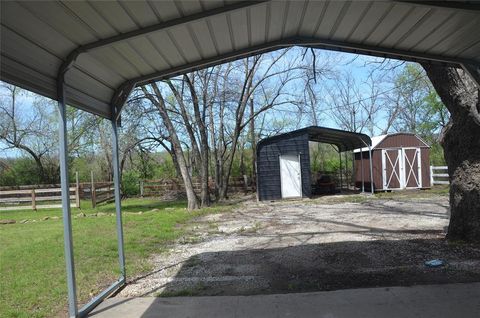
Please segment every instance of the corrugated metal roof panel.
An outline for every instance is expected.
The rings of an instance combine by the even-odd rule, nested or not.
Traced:
[[[311,126],[263,139],[258,144],[258,152],[260,148],[273,142],[292,139],[304,134],[308,134],[309,141],[333,144],[337,146],[340,151],[350,151],[365,145],[371,145],[372,142],[369,136],[362,133],[358,133],[336,129],[318,126]]]
[[[98,43],[79,55],[77,65],[67,77],[73,95],[69,99],[74,105],[103,116],[109,116],[109,107],[104,106],[113,96],[113,90],[127,81],[145,80],[164,74],[173,74],[172,70],[186,71],[205,64],[211,65],[218,61],[245,56],[252,49],[263,51],[287,45],[304,44],[386,56],[402,56],[406,58],[427,58],[451,63],[464,62],[480,65],[480,12],[471,4],[462,9],[442,7],[436,3],[425,3],[354,1],[216,1],[173,1],[126,1],[93,2],[79,1],[39,2],[35,1],[1,1],[1,79],[45,95],[55,98],[57,75],[60,65],[76,47],[119,37],[109,42]],[[456,6],[462,6],[464,2],[456,2]]]

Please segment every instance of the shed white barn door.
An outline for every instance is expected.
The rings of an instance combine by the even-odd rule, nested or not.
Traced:
[[[412,188],[422,188],[421,156],[420,148],[401,148],[399,149],[386,149],[382,150],[383,189],[386,190]]]
[[[404,175],[404,188],[422,188],[421,157],[421,153],[420,148],[402,148],[403,155]]]
[[[382,152],[382,166],[383,188],[384,190],[395,189],[399,189],[403,188],[403,170],[403,158],[401,149],[383,149]]]
[[[280,162],[281,188],[282,198],[302,197],[301,176],[300,155],[281,155],[279,158]]]

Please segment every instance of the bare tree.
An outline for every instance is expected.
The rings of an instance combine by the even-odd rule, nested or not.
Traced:
[[[15,86],[7,84],[2,84],[1,88],[2,92],[2,96],[0,104],[0,142],[3,150],[15,149],[27,154],[34,160],[37,167],[40,182],[53,182],[51,173],[47,173],[45,164],[48,157],[53,154],[52,150],[55,149],[56,139],[54,133],[55,126],[54,115],[45,104],[46,100],[42,98],[35,100],[32,94],[28,94],[27,101],[32,105],[31,111],[27,111],[19,103],[19,97],[23,94],[27,93]],[[50,172],[57,170],[54,167]]]
[[[155,82],[149,85],[150,91],[145,85],[141,88],[146,98],[156,107],[163,122],[169,134],[170,142],[184,183],[187,196],[188,206],[188,210],[198,209],[199,205],[197,196],[194,190],[191,174],[188,170],[186,158],[179,136],[172,120],[170,117],[165,101],[164,96]]]

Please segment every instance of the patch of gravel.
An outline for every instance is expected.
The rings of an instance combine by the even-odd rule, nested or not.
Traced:
[[[166,253],[152,256],[151,261],[155,268],[153,272],[131,280],[118,296],[139,296],[154,295],[163,296],[186,295],[239,295],[265,293],[297,292],[346,288],[419,284],[423,283],[480,281],[480,250],[478,246],[448,244],[443,239],[449,218],[447,197],[435,196],[430,198],[400,199],[387,199],[363,198],[357,203],[331,203],[318,200],[285,201],[269,203],[246,201],[236,211],[223,214],[208,215],[196,220],[189,225],[189,236],[180,240]],[[446,266],[439,268],[426,268],[423,263],[432,258],[446,259]],[[335,200],[347,199],[337,195]]]

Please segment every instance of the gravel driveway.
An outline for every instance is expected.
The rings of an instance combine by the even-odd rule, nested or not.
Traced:
[[[480,281],[480,247],[471,245],[447,243],[443,240],[448,222],[448,200],[447,196],[383,199],[358,196],[337,196],[312,200],[307,200],[260,203],[250,200],[243,203],[235,211],[203,217],[188,225],[190,235],[173,245],[169,253],[152,256],[155,271],[132,280],[118,296],[147,296],[240,295],[316,291],[363,287],[411,285],[416,284]],[[424,265],[425,260],[440,258],[446,260],[446,265],[439,268],[429,268]]]

